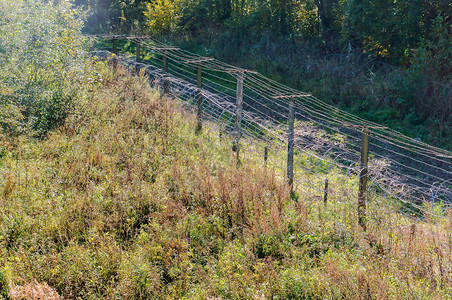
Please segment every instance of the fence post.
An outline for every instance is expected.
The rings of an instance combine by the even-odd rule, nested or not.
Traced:
[[[293,158],[294,152],[294,97],[290,97],[289,100],[288,124],[288,144],[287,167],[287,176],[291,194],[293,193],[293,186],[294,172],[293,168],[294,156]]]
[[[368,167],[368,161],[369,139],[369,130],[367,126],[364,126],[362,129],[361,153],[360,174],[359,186],[358,203],[358,222],[361,227],[366,231],[366,195],[367,189]]]
[[[197,86],[198,90],[197,95],[197,125],[196,132],[199,133],[202,129],[202,106],[203,98],[201,88],[202,90],[202,76],[201,63],[198,63],[197,70]]]
[[[324,195],[324,206],[327,206],[328,196],[328,178],[325,179]]]
[[[432,195],[432,215],[434,215],[434,223],[436,226],[437,220],[436,215],[434,210],[435,206],[435,196],[432,189],[430,189],[430,191]]]
[[[264,162],[265,166],[267,165],[268,155],[268,146],[267,144],[264,148]]]
[[[112,50],[114,54],[117,54],[118,50],[117,52],[117,48],[116,39],[113,38],[112,43],[112,48],[113,48]]]
[[[163,92],[166,93],[167,93],[168,85],[168,79],[167,81],[166,77],[168,73],[168,59],[166,54],[166,50],[164,50],[163,55],[163,69],[166,74],[165,75],[164,81],[163,84]]]
[[[141,51],[140,41],[137,41],[136,44],[136,60],[137,62],[141,62],[141,53],[140,49]]]
[[[235,131],[235,135],[233,145],[233,151],[236,151],[237,155],[237,161],[239,161],[239,144],[241,136],[241,126],[243,102],[243,88],[244,74],[243,70],[237,73],[237,82],[236,103],[236,110]]]

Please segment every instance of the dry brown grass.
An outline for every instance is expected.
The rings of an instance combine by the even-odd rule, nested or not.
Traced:
[[[10,295],[11,300],[58,300],[63,299],[55,290],[45,283],[39,283],[35,281],[33,282],[22,285],[17,285],[11,284],[10,288],[10,292],[9,297]]]

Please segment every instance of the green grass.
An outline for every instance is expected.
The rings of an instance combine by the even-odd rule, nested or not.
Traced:
[[[452,223],[448,217],[435,221],[429,219],[416,223],[398,212],[397,205],[386,201],[376,192],[370,193],[368,215],[368,232],[363,232],[356,221],[357,178],[326,167],[300,153],[296,157],[296,201],[292,200],[284,176],[284,145],[273,145],[266,168],[263,163],[263,144],[247,139],[242,140],[241,164],[237,165],[229,137],[224,135],[220,143],[214,124],[207,124],[200,135],[195,134],[196,120],[182,113],[178,100],[168,99],[151,89],[144,78],[132,77],[120,69],[116,74],[100,62],[93,67],[100,75],[89,95],[78,102],[78,109],[67,117],[65,123],[42,140],[2,133],[0,137],[0,206],[0,295],[16,297],[40,286],[48,293],[51,288],[64,298],[176,299],[424,299],[452,297],[451,258],[449,254],[452,247]],[[324,207],[322,188],[325,175],[330,181],[329,202]],[[319,166],[308,173],[302,167]]]

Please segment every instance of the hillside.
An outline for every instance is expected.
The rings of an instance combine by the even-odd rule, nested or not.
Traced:
[[[452,297],[451,270],[452,225],[445,191],[451,193],[448,180],[450,153],[410,138],[337,109],[308,94],[296,92],[255,72],[154,42],[126,37],[122,45],[137,50],[137,44],[142,42],[143,57],[149,65],[110,55],[112,65],[128,67],[130,74],[120,67],[115,69],[91,57],[89,39],[80,33],[85,25],[86,12],[65,1],[0,1],[0,197],[0,298],[23,299],[308,299],[446,299]],[[360,133],[370,124],[370,147],[380,146],[385,152],[370,150],[368,178],[366,232],[357,223],[358,174],[363,170],[359,163]],[[391,170],[421,183],[408,190],[381,168],[396,166]],[[287,172],[289,132],[294,139],[293,174]],[[202,90],[195,80],[202,63]],[[129,10],[119,20],[127,25],[140,26],[128,22]],[[266,105],[265,99],[280,107],[280,111]],[[416,169],[405,158],[423,165]],[[351,145],[355,151],[348,156],[346,145]],[[401,166],[411,168],[409,173],[401,173]],[[294,179],[293,186],[288,186],[287,177]],[[392,159],[396,152],[405,159]],[[435,168],[442,172],[430,173],[428,168]],[[243,88],[241,108],[239,85]],[[441,62],[440,50],[434,61]],[[265,106],[276,114],[265,113]],[[282,117],[270,122],[277,113]]]
[[[27,135],[13,135],[3,132],[0,137],[0,191],[0,296],[16,298],[36,292],[58,294],[63,298],[176,299],[424,299],[452,297],[451,259],[452,223],[449,216],[436,220],[425,215],[422,221],[415,221],[399,213],[397,204],[370,203],[367,233],[363,232],[356,219],[356,178],[331,178],[331,198],[325,207],[317,190],[295,191],[295,197],[291,197],[281,169],[270,160],[265,167],[261,157],[248,153],[238,166],[228,136],[219,137],[208,125],[199,135],[195,134],[196,118],[184,110],[177,99],[168,99],[150,88],[146,78],[132,76],[120,69],[115,73],[102,62],[90,65],[97,76],[91,80],[85,96],[75,111],[69,114],[62,125],[49,131],[43,140]]]

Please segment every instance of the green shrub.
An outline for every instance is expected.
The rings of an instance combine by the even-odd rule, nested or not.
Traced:
[[[0,124],[3,130],[18,134],[30,129],[35,136],[44,136],[50,129],[58,127],[66,117],[73,106],[76,98],[80,95],[81,85],[84,81],[85,55],[86,40],[80,33],[83,23],[80,11],[74,10],[69,2],[62,1],[57,4],[37,0],[27,1],[20,0],[16,1],[0,0],[0,62],[2,69],[0,76]]]

